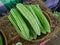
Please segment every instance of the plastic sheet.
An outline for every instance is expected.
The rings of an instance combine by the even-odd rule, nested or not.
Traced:
[[[45,3],[48,8],[52,8],[56,6],[58,4],[59,0],[46,0],[46,2]]]

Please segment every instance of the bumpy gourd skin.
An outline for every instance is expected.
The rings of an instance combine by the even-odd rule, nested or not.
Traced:
[[[11,11],[10,11],[12,15],[16,21],[21,31],[25,38],[26,37],[28,40],[29,38],[29,30],[24,21],[17,9],[13,9],[15,8],[11,9]],[[18,17],[18,18],[17,19],[17,17]]]
[[[37,35],[42,35],[40,33],[40,29],[33,15],[32,14],[23,4],[20,3],[16,5],[16,6],[20,13],[21,11],[22,15],[23,16],[29,21],[29,22]],[[33,20],[32,21],[32,19],[33,19]]]
[[[35,6],[36,5],[31,5],[35,13],[39,19],[43,26],[46,31],[50,33],[50,26],[48,21],[44,15],[39,7],[39,5]],[[37,9],[37,7],[38,7],[38,8]]]
[[[3,45],[3,39],[1,33],[0,36],[0,45]]]

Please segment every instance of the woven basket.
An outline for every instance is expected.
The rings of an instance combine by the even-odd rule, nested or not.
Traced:
[[[42,35],[35,40],[29,41],[21,37],[16,31],[15,29],[8,19],[7,15],[3,17],[0,19],[0,23],[1,25],[0,25],[0,29],[2,29],[6,33],[7,40],[9,41],[7,42],[9,45],[11,45],[13,42],[14,41],[15,44],[16,42],[21,41],[22,43],[25,43],[23,45],[28,45],[28,44],[26,44],[26,43],[29,43],[29,44],[31,43],[32,45],[36,45],[36,44],[32,44],[32,43],[39,43],[39,42],[43,42],[44,40],[46,40],[50,38],[51,33],[55,32],[51,30],[51,33],[48,33],[46,35]],[[51,26],[51,19],[50,19],[50,15],[53,15],[48,8],[45,7],[44,3],[41,0],[24,0],[23,4],[34,4],[35,3],[39,4],[42,10],[43,13],[46,17],[47,18]],[[26,42],[26,43],[25,42]]]

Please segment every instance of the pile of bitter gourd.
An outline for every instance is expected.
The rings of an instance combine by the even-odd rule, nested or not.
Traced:
[[[33,40],[37,38],[37,36],[41,36],[41,34],[51,33],[50,32],[50,27],[49,23],[47,19],[42,12],[38,4],[30,4],[32,5],[26,4],[22,4],[20,3],[16,5],[16,8],[12,8],[10,11],[8,18],[15,28],[16,30],[20,35],[21,36],[26,39],[29,40]]]

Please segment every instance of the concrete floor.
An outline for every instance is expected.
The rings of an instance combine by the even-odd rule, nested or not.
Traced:
[[[55,37],[50,40],[46,45],[60,45],[60,32],[58,33],[57,33]]]

